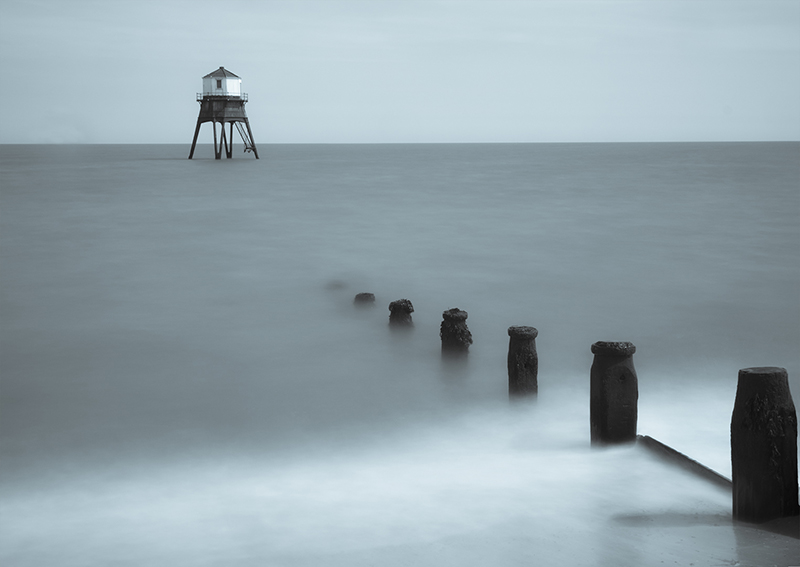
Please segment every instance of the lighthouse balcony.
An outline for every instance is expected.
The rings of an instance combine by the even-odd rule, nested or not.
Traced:
[[[228,100],[237,100],[248,101],[248,97],[247,93],[234,94],[232,93],[196,93],[196,101],[201,101],[205,99]]]

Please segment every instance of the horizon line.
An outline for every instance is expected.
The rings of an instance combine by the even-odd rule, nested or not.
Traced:
[[[786,139],[752,140],[742,139],[744,140],[668,140],[618,141],[449,141],[389,142],[264,142],[257,144],[262,146],[293,145],[520,145],[543,144],[655,144],[710,143],[799,143],[800,139],[784,140]],[[0,146],[45,145],[53,146],[86,145],[183,145],[191,146],[191,142],[14,142],[0,142]],[[203,145],[213,146],[213,143],[197,143]]]

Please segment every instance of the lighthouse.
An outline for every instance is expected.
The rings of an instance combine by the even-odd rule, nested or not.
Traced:
[[[257,160],[259,156],[254,141],[250,125],[245,110],[245,105],[248,99],[247,94],[241,91],[241,78],[222,67],[203,77],[203,93],[197,93],[197,100],[201,106],[192,143],[189,159],[192,159],[201,125],[207,122],[211,122],[213,127],[215,159],[220,159],[224,148],[227,158],[233,158],[234,125],[244,144],[244,152],[252,152]],[[220,123],[220,134],[217,134],[217,123]],[[226,134],[226,127],[229,123],[229,134]]]

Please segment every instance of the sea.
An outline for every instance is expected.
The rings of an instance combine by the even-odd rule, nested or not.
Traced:
[[[772,143],[421,144],[259,145],[260,160],[238,148],[233,159],[214,160],[211,146],[200,146],[190,161],[188,145],[0,145],[0,564],[17,567],[54,566],[550,565],[751,564],[788,564],[800,557],[800,540],[732,523],[730,495],[647,455],[639,446],[591,448],[589,433],[589,374],[595,341],[631,341],[639,386],[638,429],[730,478],[729,428],[739,369],[757,366],[786,367],[795,398],[800,392],[800,142]],[[508,326],[537,327],[538,398],[508,399]],[[464,309],[473,342],[464,358],[442,357],[439,332],[443,310]],[[389,303],[400,298],[412,301],[414,325],[402,331],[389,325]],[[375,305],[357,306],[354,296],[373,292]]]

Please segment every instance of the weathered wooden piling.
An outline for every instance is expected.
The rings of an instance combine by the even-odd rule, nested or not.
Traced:
[[[638,381],[632,357],[637,348],[630,342],[609,342],[601,341],[593,344],[590,349],[595,356],[591,369],[590,396],[590,410],[591,440],[592,444],[608,444],[632,442],[636,441],[638,401]]]
[[[535,342],[538,332],[536,328],[528,326],[512,326],[508,328],[509,346],[507,361],[509,385],[509,395],[513,397],[520,396],[536,396],[538,392],[538,357]]]
[[[390,303],[389,306],[390,314],[389,321],[391,325],[404,326],[408,326],[413,324],[411,315],[414,311],[413,304],[407,299],[400,299]]]
[[[358,293],[354,298],[354,304],[358,306],[374,306],[375,300],[375,295],[372,293],[363,292],[365,293]]]
[[[740,369],[731,425],[731,445],[733,496],[733,518],[739,520],[757,523],[798,514],[797,423],[796,413],[789,387],[787,370],[777,367],[756,367]]]
[[[443,319],[440,329],[440,334],[442,345],[442,352],[449,354],[466,354],[473,341],[471,334],[467,326],[466,321],[468,317],[468,312],[454,308],[443,312]]]

